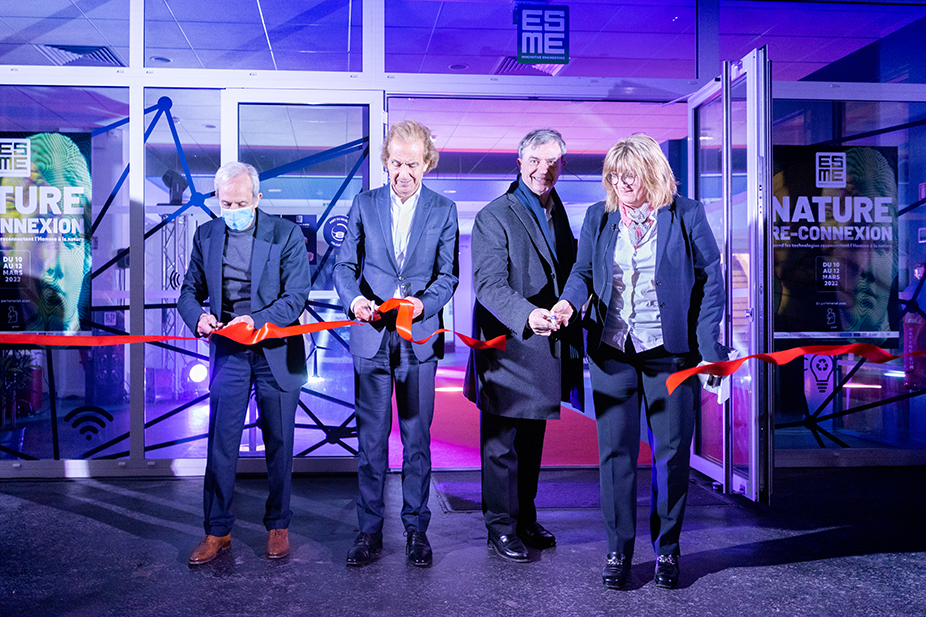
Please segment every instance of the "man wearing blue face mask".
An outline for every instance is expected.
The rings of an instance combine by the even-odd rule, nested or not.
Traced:
[[[233,161],[222,166],[215,175],[216,196],[220,204],[222,217],[199,226],[194,236],[193,249],[176,308],[185,322],[197,336],[208,337],[221,326],[244,322],[257,330],[269,322],[279,326],[295,325],[304,309],[311,284],[310,264],[303,234],[296,224],[257,209],[260,200],[258,172],[253,166]],[[206,536],[194,549],[189,559],[191,566],[209,562],[230,545],[230,534],[234,519],[231,509],[239,447],[251,390],[255,390],[265,448],[270,492],[263,521],[268,531],[266,550],[268,558],[281,558],[289,553],[288,525],[291,517],[290,502],[295,413],[301,387],[307,379],[303,336],[272,339],[249,347],[218,336],[210,338],[210,408],[207,463],[204,479],[204,525]]]

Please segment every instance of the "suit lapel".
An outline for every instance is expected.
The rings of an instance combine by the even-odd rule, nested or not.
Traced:
[[[378,197],[374,200],[372,216],[379,220],[380,228],[384,237],[388,255],[387,256],[394,269],[398,272],[397,262],[395,256],[395,250],[392,233],[391,194],[390,186],[386,186]]]
[[[221,318],[223,263],[226,233],[226,228],[224,223],[213,225],[211,231],[206,240],[207,245],[204,249],[204,267],[207,278],[207,288],[209,292],[210,310],[217,318]]]
[[[252,253],[251,272],[251,294],[252,312],[259,307],[257,296],[258,288],[265,268],[267,264],[270,248],[272,244],[272,228],[271,221],[267,215],[259,210],[257,217],[257,227],[255,231],[255,235]]]
[[[670,238],[670,233],[672,221],[674,214],[674,203],[657,210],[657,215],[656,262],[656,273],[658,274],[660,265],[666,250],[666,246]]]
[[[513,195],[509,195],[509,206],[525,227],[528,235],[535,248],[542,258],[555,270],[555,261],[541,229],[538,224],[534,215]]]
[[[607,214],[603,228],[599,232],[598,243],[600,254],[603,258],[592,267],[602,268],[602,276],[598,277],[601,282],[602,287],[596,291],[602,302],[609,303],[613,284],[613,274],[616,244],[620,231],[620,213],[618,211]]]

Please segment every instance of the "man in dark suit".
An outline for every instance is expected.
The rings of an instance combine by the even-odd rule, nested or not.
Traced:
[[[473,285],[477,299],[474,310],[474,336],[483,340],[507,334],[506,350],[472,350],[467,370],[466,395],[481,409],[482,502],[489,545],[501,557],[518,562],[530,561],[525,544],[544,550],[555,545],[555,537],[538,523],[535,505],[546,420],[559,418],[561,400],[581,408],[583,395],[581,329],[574,325],[561,328],[549,309],[555,302],[575,260],[576,245],[564,207],[554,189],[561,170],[566,150],[561,134],[548,128],[530,132],[518,145],[519,176],[506,193],[477,213],[472,234]]]
[[[360,532],[347,556],[347,566],[362,566],[372,561],[381,552],[385,511],[383,492],[388,462],[387,450],[392,414],[392,387],[394,382],[403,449],[403,498],[402,519],[407,535],[406,554],[411,565],[426,567],[432,565],[432,550],[426,534],[430,518],[428,505],[430,478],[430,429],[434,408],[434,388],[437,360],[443,356],[443,336],[436,336],[421,346],[402,339],[396,329],[396,311],[377,313],[377,305],[393,297],[408,298],[414,305],[413,337],[419,341],[442,327],[441,311],[452,296],[458,281],[458,223],[455,203],[421,185],[422,175],[435,167],[439,158],[428,128],[410,120],[391,126],[380,157],[389,174],[391,184],[356,196],[349,212],[348,228],[332,275],[345,312],[365,324],[351,326],[350,343],[355,375],[355,404],[359,451],[357,508]]]
[[[223,165],[215,175],[216,196],[221,206],[222,217],[199,226],[195,234],[192,253],[177,305],[181,318],[197,336],[208,337],[221,327],[241,322],[258,329],[269,323],[281,326],[295,325],[304,309],[311,284],[310,267],[303,234],[295,224],[257,209],[260,198],[258,173],[252,166],[235,162]],[[204,480],[204,525],[207,537],[195,547],[188,561],[192,565],[209,562],[230,545],[230,534],[234,519],[231,510],[238,454],[251,388],[255,388],[264,443],[270,488],[264,520],[268,533],[266,551],[269,558],[281,558],[289,553],[288,527],[291,517],[290,502],[295,413],[301,387],[307,380],[303,337],[297,336],[271,340],[247,347],[220,336],[210,338],[210,408],[207,463]]]

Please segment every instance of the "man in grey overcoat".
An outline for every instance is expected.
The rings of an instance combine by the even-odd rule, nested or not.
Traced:
[[[556,302],[576,258],[576,244],[564,207],[554,189],[567,150],[561,135],[553,129],[538,129],[528,134],[518,145],[519,177],[505,194],[491,202],[476,215],[472,234],[473,286],[476,297],[474,312],[474,336],[484,341],[500,335],[507,335],[506,350],[472,350],[467,369],[464,394],[481,410],[482,501],[489,547],[505,559],[518,562],[531,561],[525,544],[541,550],[555,545],[555,537],[538,523],[535,505],[546,420],[559,418],[561,400],[582,408],[583,393],[581,328],[577,321],[571,325],[559,324],[548,309]]]

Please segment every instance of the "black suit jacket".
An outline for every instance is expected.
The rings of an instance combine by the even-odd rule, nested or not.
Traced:
[[[282,327],[296,324],[304,309],[311,285],[311,274],[304,236],[296,224],[258,209],[251,265],[251,316],[257,330],[268,322]],[[220,217],[202,225],[195,232],[190,262],[182,285],[177,307],[182,319],[195,334],[198,321],[205,310],[204,303],[208,299],[210,310],[218,316],[221,310],[222,294],[223,256],[228,228]],[[307,380],[304,340],[301,335],[260,343],[274,377],[282,389],[288,391],[300,388]],[[222,353],[214,338],[210,346],[210,360],[213,365],[217,353]],[[232,349],[230,345],[222,344],[221,349]]]

